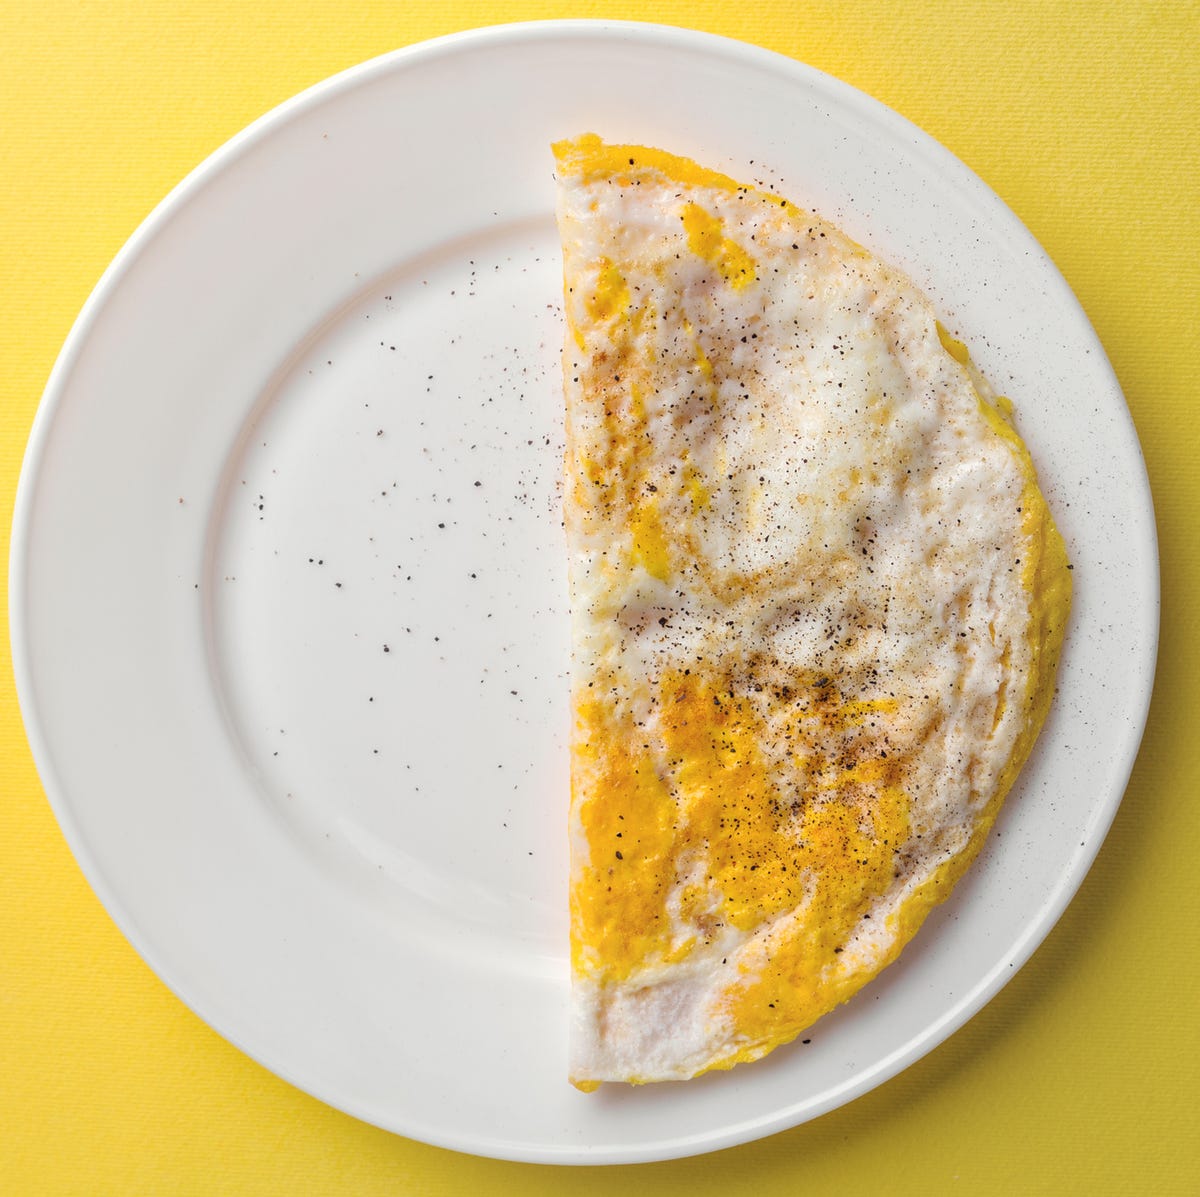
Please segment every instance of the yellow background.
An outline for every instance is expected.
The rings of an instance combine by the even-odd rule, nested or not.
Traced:
[[[337,70],[428,36],[509,20],[569,16],[650,18],[752,40],[832,73],[895,108],[953,150],[1007,201],[1057,262],[1094,324],[1124,389],[1143,443],[1156,500],[1163,579],[1162,653],[1147,737],[1113,830],[1077,899],[1027,968],[959,1034],[887,1085],[824,1118],[761,1142],[696,1159],[632,1168],[566,1170],[480,1160],[418,1144],[363,1125],[290,1088],[218,1038],[167,991],[116,931],[73,863],[38,784],[16,708],[6,636],[0,649],[0,1194],[419,1193],[618,1193],[642,1181],[672,1193],[1179,1193],[1200,1191],[1200,964],[1196,857],[1200,844],[1200,705],[1197,429],[1200,304],[1200,10],[1195,3],[1045,0],[878,2],[436,3],[330,0],[88,3],[63,0],[5,0],[0,16],[0,548],[6,562],[13,495],[27,432],[56,353],[101,271],[157,201],[212,150],[270,107]]]

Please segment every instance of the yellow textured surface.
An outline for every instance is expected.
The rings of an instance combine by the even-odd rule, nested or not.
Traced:
[[[616,1192],[640,1179],[668,1193],[1192,1193],[1200,1171],[1197,898],[1194,858],[1200,835],[1200,742],[1193,727],[1200,704],[1200,551],[1196,364],[1200,359],[1200,216],[1195,108],[1200,89],[1200,7],[1182,0],[806,3],[334,3],[330,0],[103,4],[10,0],[0,8],[0,289],[9,313],[0,326],[0,556],[6,561],[13,494],[26,435],[55,355],[100,272],[155,203],[204,156],[270,107],[336,70],[431,35],[508,20],[582,15],[653,19],[737,36],[802,59],[885,101],[947,145],[1001,194],[1053,256],[1096,326],[1134,413],[1155,493],[1163,566],[1163,648],[1147,737],[1116,823],[1078,898],[1031,962],[967,1028],[887,1085],[807,1126],[715,1156],[636,1168],[562,1170],[475,1160],[391,1136],[320,1105],[253,1064],[192,1016],[147,969],[101,910],[66,848],[38,783],[16,710],[6,635],[0,650],[0,1193],[499,1193]]]

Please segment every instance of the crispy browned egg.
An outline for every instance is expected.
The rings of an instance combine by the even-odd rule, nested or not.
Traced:
[[[1066,554],[1005,401],[996,397],[913,283],[825,222],[786,201],[661,151],[582,137],[555,145],[568,324],[564,357],[567,439],[565,505],[572,610],[571,1031],[569,1074],[575,1085],[679,1079],[761,1057],[855,993],[894,958],[975,857],[1047,714],[1071,594]]]

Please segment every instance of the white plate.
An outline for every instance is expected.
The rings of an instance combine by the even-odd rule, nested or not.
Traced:
[[[68,339],[38,414],[19,493],[12,554],[12,626],[21,704],[45,786],[76,856],[109,911],[152,968],[209,1024],[275,1072],[335,1106],[404,1135],[484,1155],[561,1162],[639,1161],[685,1155],[752,1139],[816,1116],[877,1085],[938,1043],[993,995],[1053,925],[1097,852],[1134,760],[1150,690],[1158,623],[1153,516],[1136,435],[1102,350],[1064,282],[1019,222],[975,176],[918,130],[857,91],[787,59],[710,36],[642,25],[554,23],[485,30],[417,46],[337,76],[269,114],[203,164],[149,218],[107,272]],[[566,634],[559,515],[559,274],[549,141],[582,130],[666,147],[784,191],[913,273],[1016,407],[1074,561],[1077,593],[1057,703],[1039,748],[978,866],[895,968],[800,1042],[755,1065],[688,1083],[579,1095],[564,1080]]]

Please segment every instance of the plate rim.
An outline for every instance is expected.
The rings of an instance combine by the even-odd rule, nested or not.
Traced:
[[[138,224],[103,271],[74,320],[49,375],[36,409],[21,464],[13,508],[9,557],[9,638],[19,708],[43,790],[75,861],[110,918],[154,974],[211,1028],[275,1075],[311,1093],[276,1063],[268,1063],[219,1021],[210,1021],[177,986],[152,944],[145,941],[86,844],[61,781],[39,701],[36,671],[28,638],[27,564],[30,556],[35,492],[52,428],[69,391],[72,370],[106,304],[163,226],[211,177],[307,109],[408,65],[475,48],[570,37],[584,43],[590,38],[620,36],[665,49],[682,49],[806,79],[836,100],[904,138],[910,147],[934,158],[941,172],[998,211],[1004,222],[1023,235],[1026,247],[1058,290],[1057,300],[1076,311],[1118,398],[1123,435],[1135,452],[1141,467],[1139,512],[1147,522],[1150,572],[1139,582],[1148,599],[1142,636],[1147,647],[1139,702],[1125,728],[1125,745],[1115,754],[1114,789],[1081,852],[1075,855],[1018,943],[1018,951],[998,962],[962,1000],[904,1048],[875,1063],[866,1080],[859,1072],[798,1114],[795,1107],[784,1107],[769,1117],[738,1121],[696,1143],[686,1134],[624,1153],[564,1144],[534,1152],[506,1142],[464,1141],[419,1130],[385,1129],[454,1150],[518,1161],[569,1164],[650,1162],[704,1153],[763,1138],[838,1108],[882,1084],[937,1047],[983,1009],[1028,960],[1061,919],[1102,847],[1128,786],[1149,715],[1160,632],[1161,584],[1153,502],[1144,456],[1127,402],[1098,336],[1068,283],[1039,242],[994,190],[940,142],[898,112],[858,88],[788,55],[728,37],[672,24],[621,20],[570,18],[487,25],[414,43],[365,60],[312,84],[268,110],[216,148],[184,175]],[[367,1112],[339,1099],[336,1106],[371,1124],[383,1126]]]

